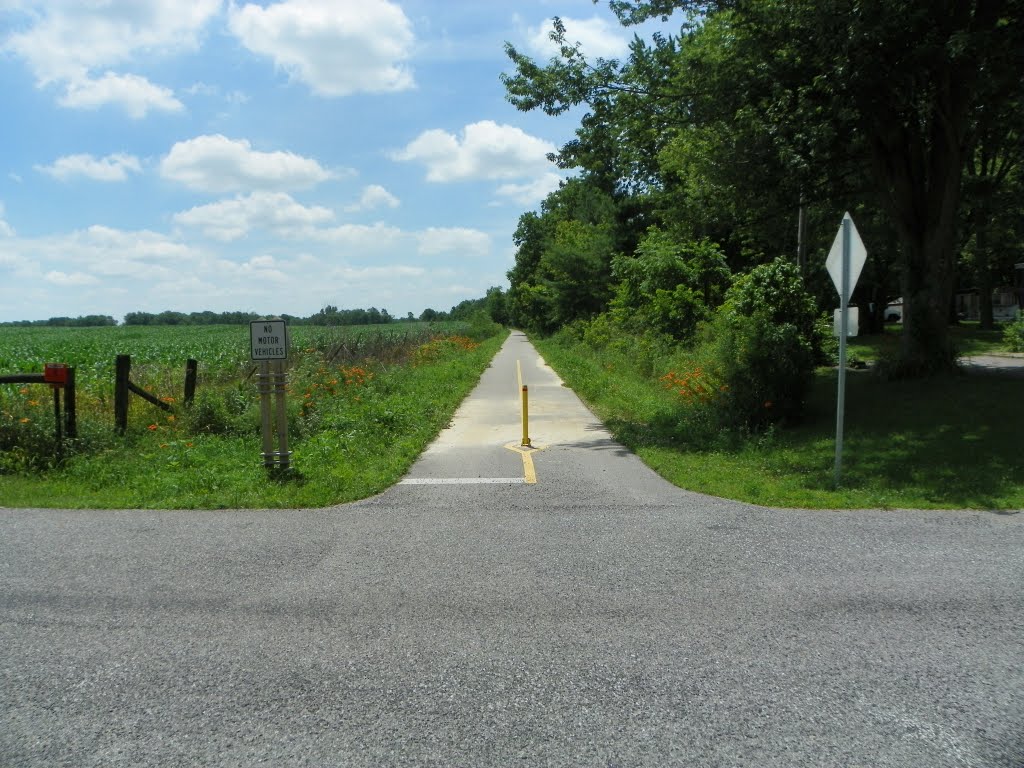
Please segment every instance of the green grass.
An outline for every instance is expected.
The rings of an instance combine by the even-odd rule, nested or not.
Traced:
[[[392,486],[449,420],[456,407],[476,383],[504,339],[504,332],[474,344],[463,338],[445,337],[411,346],[404,361],[328,362],[325,347],[300,347],[288,376],[291,387],[288,403],[289,437],[295,471],[286,478],[274,479],[261,464],[258,400],[253,381],[238,374],[239,361],[219,382],[205,382],[192,409],[179,408],[173,418],[134,397],[128,433],[123,437],[114,436],[108,402],[102,402],[101,385],[87,386],[79,406],[79,440],[68,445],[69,456],[58,466],[39,468],[39,451],[52,451],[52,415],[46,397],[5,385],[0,410],[0,434],[9,444],[0,453],[0,506],[74,508],[258,508],[318,507],[365,498]],[[203,328],[192,328],[192,334],[202,336]]]
[[[800,425],[705,450],[686,449],[679,439],[680,406],[674,395],[659,384],[656,376],[642,376],[634,362],[550,339],[534,340],[542,355],[608,426],[615,436],[673,484],[693,491],[768,506],[808,508],[1024,509],[1024,434],[1020,414],[1024,380],[967,374],[924,381],[885,382],[867,371],[848,374],[842,483],[834,489],[836,371],[822,368],[816,376],[804,421]]]
[[[951,326],[950,331],[954,346],[960,355],[964,356],[1005,353],[1010,351],[1003,335],[1004,326],[999,324],[994,330],[981,330],[977,321],[965,321],[956,326]],[[899,323],[885,326],[883,333],[857,336],[848,340],[847,355],[864,361],[876,361],[882,358],[894,358],[898,352],[902,327]]]

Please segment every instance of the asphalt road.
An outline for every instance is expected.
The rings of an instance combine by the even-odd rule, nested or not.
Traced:
[[[400,486],[361,503],[320,510],[187,512],[0,510],[0,766],[872,766],[1024,766],[1024,516],[978,512],[832,512],[767,509],[705,497],[668,486],[618,445],[540,361],[523,337],[512,336],[472,398]],[[530,437],[538,449],[520,452],[518,359],[531,401]]]

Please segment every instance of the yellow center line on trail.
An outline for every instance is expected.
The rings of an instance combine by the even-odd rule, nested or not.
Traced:
[[[506,444],[505,448],[520,453],[523,461],[524,477],[525,484],[537,484],[537,477],[531,453],[534,450],[542,450],[542,446],[538,446],[527,443],[524,446],[526,431],[526,420],[525,413],[523,413],[524,429],[524,442]],[[516,359],[517,385],[517,393],[523,392],[524,388],[521,360]],[[521,407],[525,407],[524,403]]]
[[[516,442],[505,444],[505,448],[514,452],[520,453],[522,458],[524,471],[524,482],[527,484],[537,484],[537,477],[531,452],[543,450],[543,446],[534,445],[525,447]]]

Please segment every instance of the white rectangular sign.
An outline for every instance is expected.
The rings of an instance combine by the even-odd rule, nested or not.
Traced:
[[[847,337],[854,337],[858,335],[859,317],[859,311],[858,307],[847,307]],[[833,336],[840,337],[842,321],[841,314],[841,309],[835,309],[834,314]]]
[[[284,320],[261,320],[250,322],[251,346],[251,359],[255,361],[288,359],[288,341],[286,324]]]

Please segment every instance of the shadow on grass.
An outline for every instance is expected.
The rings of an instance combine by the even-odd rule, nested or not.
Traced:
[[[868,373],[848,374],[843,469],[843,486],[874,491],[879,494],[911,492],[937,505],[975,508],[1005,506],[1008,498],[1019,497],[1024,479],[1024,420],[1020,411],[1024,387],[1020,380],[990,375],[964,375],[905,382],[886,382]],[[829,438],[834,452],[836,374],[819,375],[809,407],[808,423],[781,438],[788,452],[809,458],[808,447],[816,442],[820,446]],[[831,474],[823,482],[819,472],[817,482],[808,477],[807,488],[831,489]]]
[[[1024,383],[1017,379],[992,375],[963,375],[922,381],[886,382],[868,372],[850,372],[847,379],[842,488],[867,504],[898,506],[925,502],[936,507],[1002,508],[1020,503],[1024,474],[1024,425],[1019,403],[1024,402]],[[612,416],[606,423],[616,439],[633,451],[651,447],[692,454],[713,453],[735,459],[737,470],[778,478],[788,477],[791,483],[810,492],[834,492],[836,373],[832,371],[817,375],[803,424],[766,436],[743,439],[724,437],[711,447],[696,445],[686,432],[681,413],[669,407],[658,409],[645,423]]]

